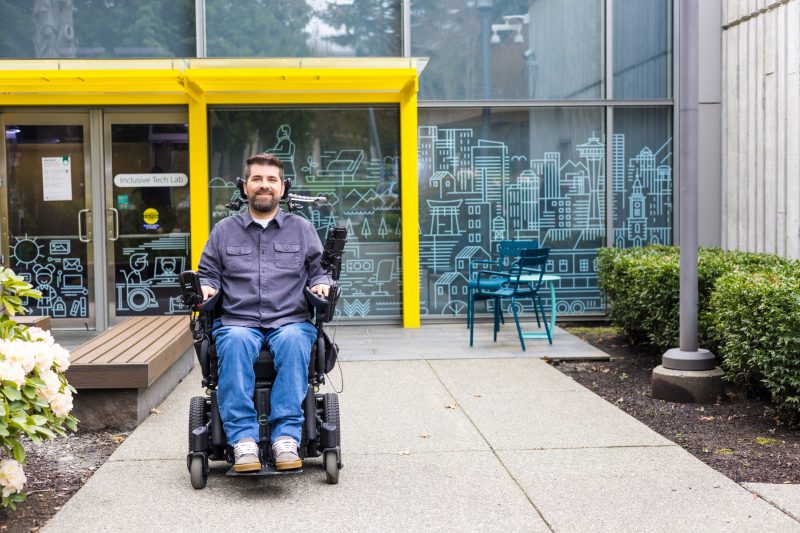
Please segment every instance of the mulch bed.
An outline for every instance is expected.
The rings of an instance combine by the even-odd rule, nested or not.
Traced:
[[[613,327],[566,327],[566,329],[611,356],[609,362],[563,362],[554,364],[561,371],[642,422],[663,436],[680,445],[700,460],[737,482],[784,483],[800,484],[800,428],[790,426],[776,414],[769,403],[761,399],[749,397],[731,387],[717,403],[708,405],[680,404],[651,399],[651,370],[661,363],[661,354],[644,351],[628,344]]]
[[[19,533],[37,531],[53,516],[107,459],[124,439],[125,435],[102,432],[80,432],[51,440],[39,445],[35,445],[29,441],[23,441],[27,457],[27,463],[24,468],[27,479],[25,490],[28,494],[27,500],[19,504],[15,510],[0,507],[0,533]]]

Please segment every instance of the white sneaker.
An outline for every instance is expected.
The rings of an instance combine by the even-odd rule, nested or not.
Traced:
[[[291,437],[285,436],[277,438],[272,445],[273,454],[275,459],[275,466],[276,470],[286,470],[300,468],[302,467],[302,462],[299,456],[297,443]]]
[[[261,470],[261,463],[259,459],[259,449],[257,444],[251,439],[247,438],[239,441],[234,447],[234,454],[235,462],[233,467],[235,472],[251,472]]]

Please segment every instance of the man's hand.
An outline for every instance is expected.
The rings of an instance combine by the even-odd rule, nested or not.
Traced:
[[[310,288],[310,291],[316,294],[327,298],[329,294],[330,286],[326,284],[318,284]]]
[[[201,288],[202,293],[203,297],[203,301],[205,301],[216,294],[217,290],[212,287],[203,285]]]

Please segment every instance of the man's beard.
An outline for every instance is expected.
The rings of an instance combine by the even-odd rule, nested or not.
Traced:
[[[274,210],[277,204],[277,201],[274,195],[266,194],[263,195],[257,194],[249,202],[252,208],[256,211],[260,213],[268,213]]]

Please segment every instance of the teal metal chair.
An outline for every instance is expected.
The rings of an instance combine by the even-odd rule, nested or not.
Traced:
[[[468,280],[468,294],[467,327],[471,329],[474,319],[474,302],[489,299],[482,296],[483,291],[499,289],[505,278],[509,268],[520,255],[522,250],[538,248],[538,240],[501,240],[498,245],[498,253],[496,258],[487,260],[481,259],[472,260],[469,264]],[[500,322],[505,323],[502,311],[500,311]],[[495,301],[496,307],[499,302]]]
[[[519,315],[516,303],[518,299],[532,299],[538,322],[540,312],[549,343],[552,344],[552,335],[539,292],[550,252],[550,248],[521,249],[519,258],[513,263],[508,271],[504,273],[497,271],[480,271],[476,277],[477,287],[469,301],[469,307],[474,308],[474,301],[480,299],[484,300],[493,299],[495,303],[494,326],[494,341],[496,341],[500,323],[502,300],[509,298],[522,350],[526,349],[523,335],[519,321]],[[501,284],[496,288],[480,288],[487,285],[480,285],[484,278],[489,279],[500,278]],[[470,322],[470,346],[473,346],[474,320]],[[520,281],[522,275],[534,277],[532,281]],[[468,309],[468,315],[474,313],[474,309]]]

